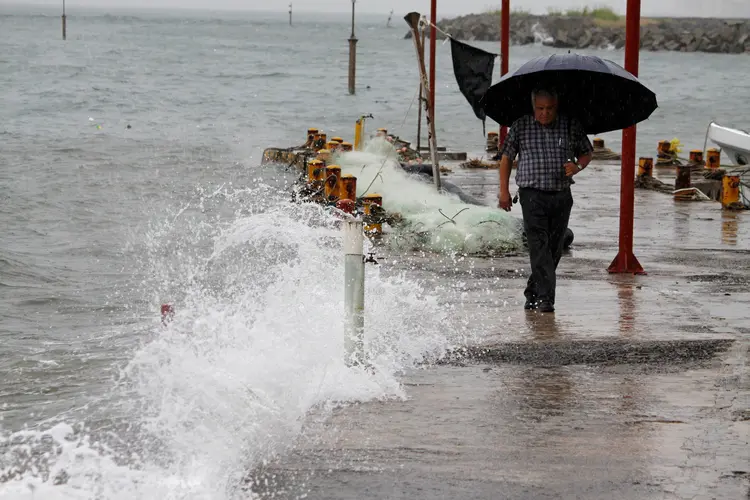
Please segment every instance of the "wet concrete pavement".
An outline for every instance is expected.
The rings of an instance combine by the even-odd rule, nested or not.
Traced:
[[[354,405],[336,411],[331,418],[310,425],[293,452],[257,474],[270,483],[256,491],[267,498],[548,498],[625,499],[750,498],[750,213],[725,213],[716,202],[674,202],[669,195],[647,191],[636,192],[635,252],[648,276],[611,275],[605,270],[617,252],[619,204],[619,167],[615,164],[595,164],[579,177],[573,191],[576,202],[571,222],[577,238],[559,268],[557,311],[553,315],[524,311],[522,293],[528,270],[527,255],[491,259],[414,256],[408,261],[381,256],[382,266],[395,272],[417,268],[409,274],[428,283],[439,277],[437,292],[461,324],[469,325],[476,338],[466,351],[403,377],[409,399]],[[447,178],[489,204],[496,203],[497,171],[457,169]],[[665,182],[672,169],[655,169]],[[520,218],[520,206],[512,212]]]

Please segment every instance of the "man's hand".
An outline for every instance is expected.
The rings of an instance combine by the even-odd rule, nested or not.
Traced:
[[[501,189],[499,192],[499,200],[498,207],[506,211],[510,211],[512,207],[512,202],[509,190],[505,189]]]
[[[581,171],[581,169],[575,163],[571,162],[567,162],[564,166],[566,174],[566,176],[571,177],[575,175]]]

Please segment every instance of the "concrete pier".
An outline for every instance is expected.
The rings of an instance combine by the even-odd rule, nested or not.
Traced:
[[[617,251],[619,167],[612,164],[593,164],[576,178],[571,226],[576,236],[572,249],[563,257],[558,273],[557,313],[524,312],[522,293],[529,267],[526,254],[492,259],[377,255],[382,267],[396,273],[406,270],[413,278],[438,281],[442,301],[452,306],[456,320],[468,325],[478,340],[453,355],[403,376],[408,399],[353,405],[336,410],[330,418],[311,419],[295,448],[252,475],[264,485],[252,488],[263,498],[349,499],[517,499],[558,498],[677,499],[700,498],[738,499],[750,496],[750,213],[725,214],[717,202],[681,202],[661,193],[639,189],[635,195],[635,248],[648,276],[609,275],[606,268]],[[497,171],[456,169],[446,178],[491,205],[496,205]],[[520,218],[520,206],[514,205],[512,214]]]

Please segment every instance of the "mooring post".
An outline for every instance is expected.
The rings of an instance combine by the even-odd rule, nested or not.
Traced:
[[[745,208],[740,200],[740,195],[741,177],[737,174],[730,173],[723,176],[722,179],[721,203],[723,209]]]
[[[66,41],[66,19],[65,4],[65,0],[63,0],[62,7],[62,39]]]
[[[355,36],[355,6],[356,0],[352,0],[352,22],[351,35],[349,39],[349,79],[348,77],[349,95],[355,95],[355,82],[356,60],[356,46],[357,40]]]
[[[289,6],[289,25],[292,26],[292,3],[290,3]]]
[[[359,219],[349,219],[344,221],[343,230],[345,261],[345,334],[344,344],[345,350],[345,361],[348,366],[362,365],[364,361],[364,298],[365,262],[363,250],[363,221]]]
[[[653,177],[653,157],[640,157],[639,160],[638,177]]]
[[[711,169],[718,169],[720,166],[720,150],[715,148],[711,148],[707,150],[707,157],[706,168]]]
[[[411,28],[417,56],[421,81],[425,102],[425,114],[428,125],[428,140],[431,158],[433,174],[433,179],[437,190],[441,192],[441,183],[439,166],[439,162],[437,154],[437,143],[433,111],[431,108],[431,98],[434,94],[428,82],[427,75],[423,53],[424,49],[421,43],[418,31],[419,23],[421,17],[419,13],[413,12],[406,15],[404,19]]]

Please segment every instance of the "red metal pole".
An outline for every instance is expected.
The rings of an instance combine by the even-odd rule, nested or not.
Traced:
[[[437,0],[431,0],[431,12],[430,43],[430,56],[429,77],[430,97],[429,95],[430,119],[434,120],[435,114],[435,97],[436,93],[435,82],[436,56],[436,44],[437,30],[436,32],[437,15],[436,6]]]
[[[502,0],[501,11],[501,76],[508,73],[508,65],[510,22],[510,0]],[[500,129],[498,141],[498,146],[501,147],[504,143],[507,133],[507,127],[503,125]]]
[[[633,252],[634,195],[634,185],[636,150],[636,126],[623,130],[622,148],[621,179],[620,228],[619,237],[619,252],[608,269],[609,273],[623,273],[646,274]],[[640,37],[640,0],[627,0],[626,38],[625,51],[625,69],[635,76],[638,76]]]

